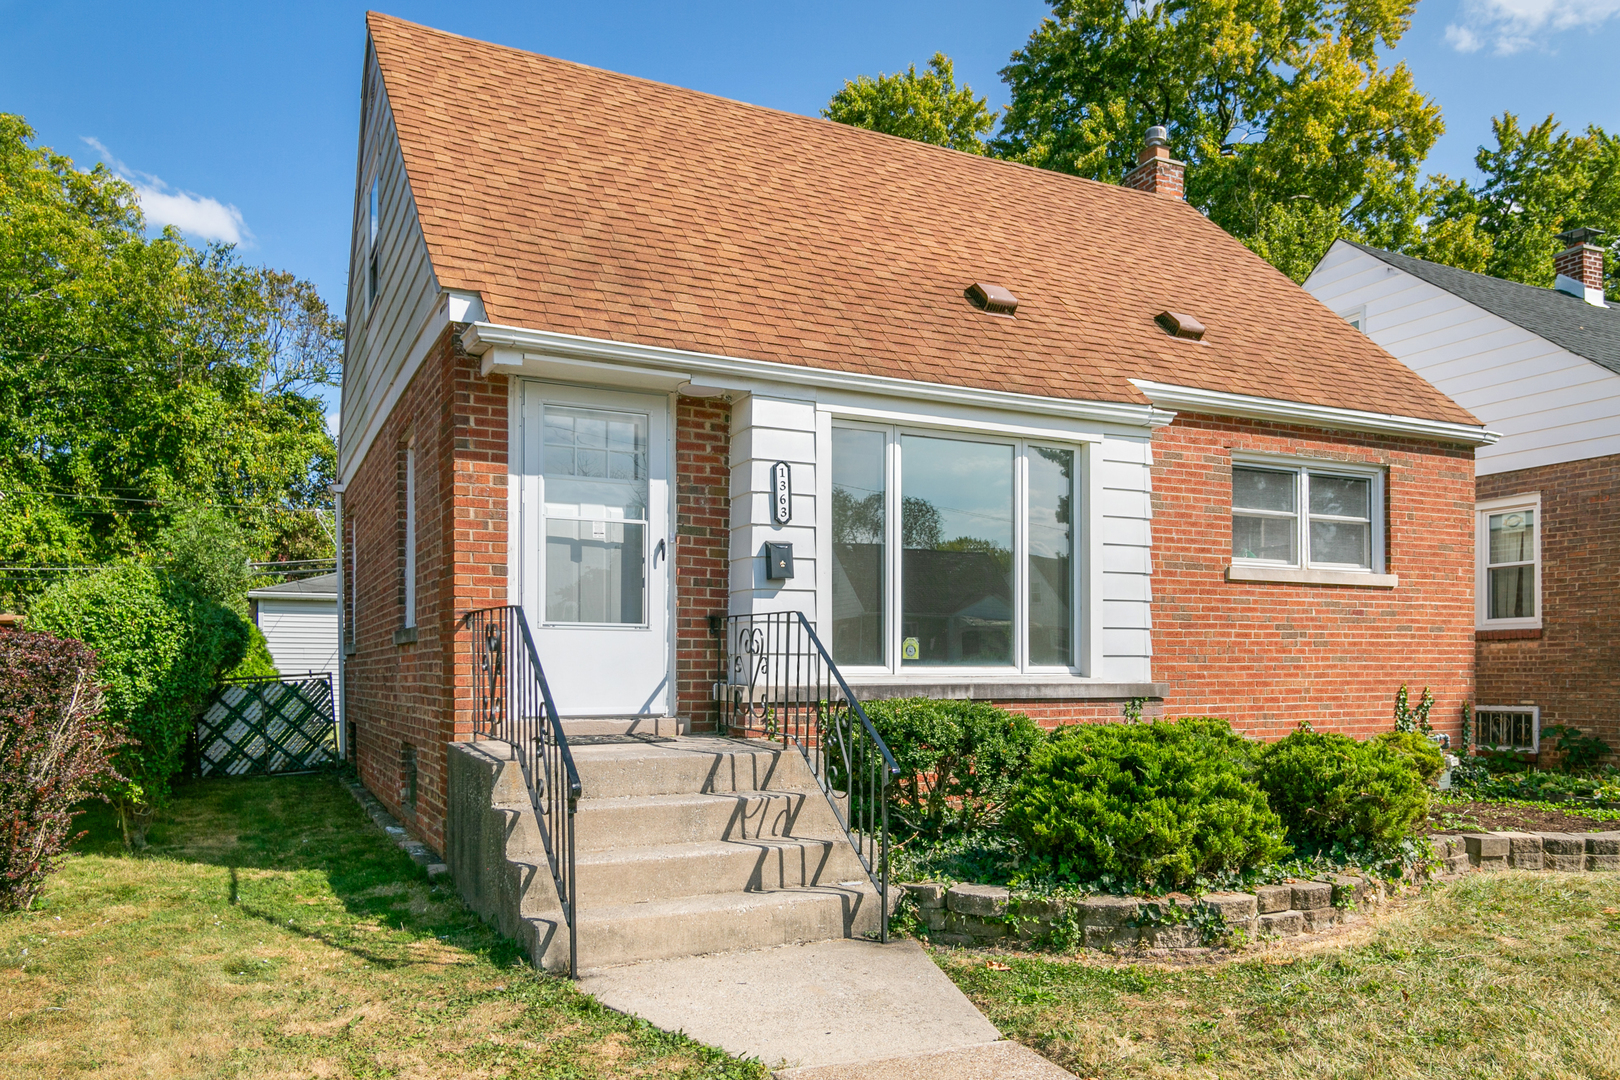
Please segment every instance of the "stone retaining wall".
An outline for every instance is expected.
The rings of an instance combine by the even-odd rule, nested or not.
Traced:
[[[1160,897],[1014,898],[1006,887],[967,884],[913,883],[899,886],[916,904],[932,942],[949,945],[1037,944],[1064,937],[1088,949],[1185,949],[1315,933],[1354,917],[1356,910],[1385,900],[1384,885],[1372,879],[1346,874],[1258,887],[1253,893],[1231,892],[1208,893],[1196,898],[1179,893]],[[1430,837],[1440,861],[1439,877],[1453,877],[1469,871],[1507,869],[1578,871],[1620,871],[1620,832],[1590,834],[1538,833],[1478,833]]]

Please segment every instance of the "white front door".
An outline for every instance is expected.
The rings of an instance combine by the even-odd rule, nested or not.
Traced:
[[[667,490],[670,471],[669,404],[667,397],[566,387],[523,379],[520,383],[520,546],[517,569],[521,599],[558,711],[564,716],[670,715],[672,703],[669,588],[673,543]]]

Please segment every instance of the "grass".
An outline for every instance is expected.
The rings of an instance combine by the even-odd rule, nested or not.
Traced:
[[[1620,875],[1511,873],[1469,875],[1324,944],[1275,947],[1248,959],[1181,967],[1009,955],[988,962],[982,953],[938,950],[935,959],[1000,1029],[1084,1078],[1450,1078],[1620,1078]]]
[[[0,917],[0,1075],[31,1077],[538,1077],[573,1080],[602,1077],[762,1079],[764,1068],[605,1010],[565,980],[533,971],[516,948],[470,915],[448,885],[431,884],[420,869],[371,825],[346,791],[330,776],[195,782],[182,788],[172,811],[152,830],[150,848],[135,856],[121,851],[112,817],[99,808],[79,821],[92,831],[31,912]]]

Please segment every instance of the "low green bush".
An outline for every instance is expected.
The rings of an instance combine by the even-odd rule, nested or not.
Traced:
[[[1405,757],[1426,784],[1435,783],[1445,766],[1444,755],[1438,746],[1426,735],[1411,732],[1393,731],[1378,735],[1373,741],[1384,745],[1392,751]]]
[[[255,625],[249,623],[249,639],[241,661],[224,673],[223,678],[230,679],[265,678],[275,678],[279,676],[279,671],[269,650],[268,643],[260,629]]]
[[[1081,880],[1109,877],[1160,889],[1194,886],[1198,878],[1241,872],[1271,863],[1289,852],[1281,822],[1252,778],[1252,747],[1219,718],[1188,718],[1143,724],[1091,724],[1062,728],[1034,753],[1009,802],[1005,823],[1025,844],[1035,862],[1055,877]]]
[[[193,727],[195,714],[223,672],[241,662],[250,639],[250,625],[227,606],[203,597],[188,581],[142,565],[126,564],[57,582],[35,601],[29,612],[30,628],[77,639],[95,650],[107,719],[136,743],[121,748],[114,762],[123,779],[109,791],[131,844],[141,847],[151,815],[166,802],[172,780],[182,768],[181,754]]]
[[[984,702],[906,698],[864,703],[864,710],[896,759],[900,772],[893,786],[890,807],[891,821],[910,831],[936,837],[949,830],[972,830],[998,821],[1009,793],[1033,750],[1044,741],[1045,733],[1026,716],[1013,714]]]
[[[1300,728],[1258,754],[1258,780],[1273,809],[1280,815],[1292,838],[1298,841],[1388,847],[1399,843],[1428,812],[1431,797],[1427,778],[1440,772],[1439,752],[1421,736],[1396,731],[1363,743],[1344,735]]]

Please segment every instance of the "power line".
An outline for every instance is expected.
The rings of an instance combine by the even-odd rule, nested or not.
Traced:
[[[45,491],[34,489],[19,489],[0,493],[0,499],[9,494],[29,494],[52,498],[96,500],[140,504],[152,506],[167,506],[189,508],[204,508],[324,514],[334,512],[330,507],[293,507],[270,505],[204,503],[173,499],[156,499],[127,496]]]

